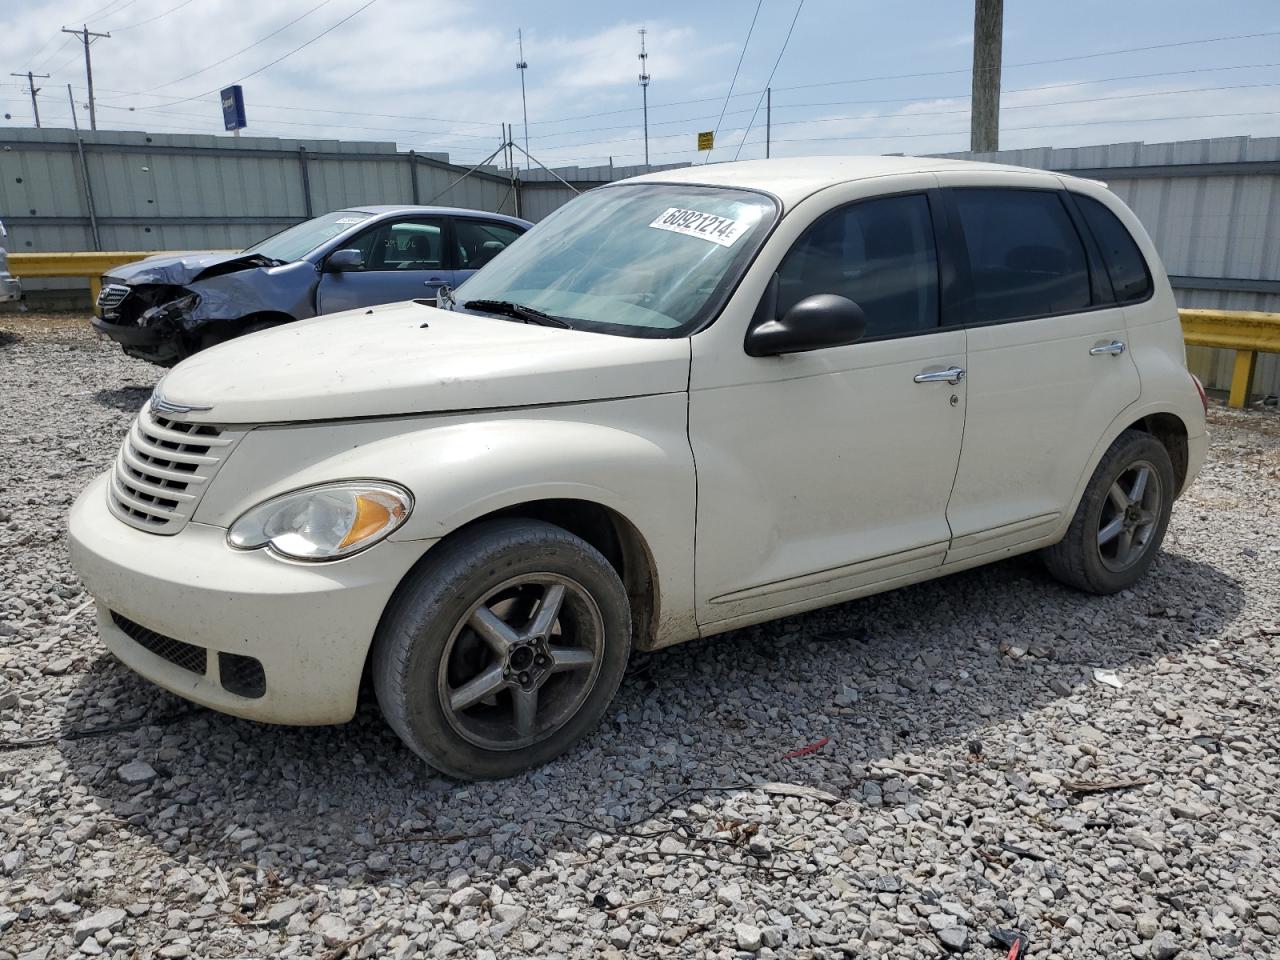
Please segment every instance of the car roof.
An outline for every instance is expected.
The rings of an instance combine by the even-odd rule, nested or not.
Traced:
[[[354,205],[342,208],[354,212],[366,213],[378,216],[415,214],[422,215],[459,215],[499,220],[527,227],[531,226],[530,222],[519,218],[492,212],[473,209],[438,206],[387,204],[373,204],[369,205]]]
[[[992,172],[1043,175],[1045,171],[1008,165],[941,158],[902,156],[813,156],[741,161],[699,165],[647,174],[621,181],[626,183],[648,182],[700,184],[761,190],[775,195],[788,209],[819,190],[839,184],[862,179],[926,172],[953,171]]]

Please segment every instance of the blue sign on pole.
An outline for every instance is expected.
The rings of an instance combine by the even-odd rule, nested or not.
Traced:
[[[242,86],[234,85],[220,91],[221,100],[225,129],[229,131],[239,130],[247,126]]]

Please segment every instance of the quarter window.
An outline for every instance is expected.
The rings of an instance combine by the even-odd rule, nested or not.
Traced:
[[[1144,300],[1152,291],[1152,283],[1145,259],[1127,228],[1104,204],[1090,197],[1074,194],[1075,199],[1100,249],[1110,277],[1116,301],[1120,303]]]
[[[1088,309],[1092,301],[1085,249],[1058,194],[1052,191],[970,188],[953,189],[954,206],[967,250],[972,293],[968,322],[981,323],[1031,318]]]
[[[831,212],[814,223],[789,251],[779,270],[779,316],[805,297],[817,294],[838,294],[860,305],[867,319],[867,338],[897,336],[935,328],[939,324],[937,255],[928,203],[924,195],[906,195],[859,202]]]

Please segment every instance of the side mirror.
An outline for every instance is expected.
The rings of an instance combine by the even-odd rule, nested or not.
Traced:
[[[834,294],[816,294],[804,298],[790,308],[782,317],[758,320],[748,331],[744,344],[747,355],[759,357],[809,351],[854,343],[862,338],[866,330],[866,320],[863,310],[853,300]]]
[[[328,257],[325,263],[325,272],[337,273],[357,271],[363,268],[363,253],[357,249],[349,248],[336,251]]]

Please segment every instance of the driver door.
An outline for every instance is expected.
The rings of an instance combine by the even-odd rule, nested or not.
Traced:
[[[364,258],[364,268],[355,271],[329,272],[322,266],[322,274],[317,293],[317,313],[330,313],[380,304],[435,297],[441,284],[454,282],[454,271],[449,268],[445,217],[416,217],[376,225],[343,247],[361,250]]]
[[[707,632],[822,605],[855,595],[860,589],[940,566],[952,535],[945,514],[960,454],[965,412],[965,330],[942,327],[939,255],[933,221],[940,213],[932,176],[920,175],[918,191],[849,202],[822,215],[799,236],[778,265],[779,316],[800,299],[815,294],[840,294],[860,304],[868,321],[865,336],[853,344],[771,357],[720,357],[694,349],[689,424],[698,480],[695,582],[698,624]]]

